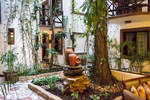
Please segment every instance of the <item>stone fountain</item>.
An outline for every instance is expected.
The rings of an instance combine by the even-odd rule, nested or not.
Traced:
[[[68,47],[65,53],[66,63],[65,67],[64,65],[64,70],[62,75],[64,80],[63,83],[67,92],[74,92],[79,91],[81,94],[88,86],[89,88],[89,82],[90,82],[86,74],[83,73],[84,70],[83,69],[81,65],[80,67],[81,62],[81,58],[77,56],[75,56],[77,55],[73,52],[72,47]]]
[[[77,55],[73,52],[72,47],[68,47],[65,53],[66,54],[65,59],[66,57],[66,65],[64,67],[64,71],[63,71],[66,76],[69,75],[67,76],[71,76],[82,75],[83,71],[83,70],[82,66],[78,66],[81,64],[81,58],[77,56],[75,56]]]

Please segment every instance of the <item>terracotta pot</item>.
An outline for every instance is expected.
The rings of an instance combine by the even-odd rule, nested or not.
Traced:
[[[81,59],[78,55],[76,58],[76,66],[80,65],[81,63]]]
[[[71,53],[73,53],[72,47],[67,47],[67,51],[66,49],[65,53],[66,65],[69,65],[69,60],[68,55]]]
[[[76,62],[76,55],[73,51],[73,53],[69,54],[69,63],[71,66],[75,66]]]

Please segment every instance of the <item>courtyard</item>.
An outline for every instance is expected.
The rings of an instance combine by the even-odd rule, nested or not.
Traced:
[[[150,0],[0,0],[0,100],[144,100],[150,100]]]

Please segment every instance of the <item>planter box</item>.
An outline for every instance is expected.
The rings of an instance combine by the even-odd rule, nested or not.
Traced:
[[[117,80],[122,81],[123,81],[135,78],[147,76],[145,75],[136,74],[132,73],[126,72],[121,71],[111,70],[112,74]]]
[[[34,83],[29,83],[28,85],[28,89],[29,88],[33,91],[37,93],[37,94],[41,96],[47,100],[63,100],[57,96],[52,94],[49,92],[48,92],[39,86],[32,84]]]

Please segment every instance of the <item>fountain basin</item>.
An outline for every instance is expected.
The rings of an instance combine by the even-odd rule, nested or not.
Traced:
[[[68,67],[70,66],[64,66],[63,72],[64,74],[69,76],[69,75],[73,76],[78,75],[82,75],[82,74],[84,70],[83,71],[82,66]]]

